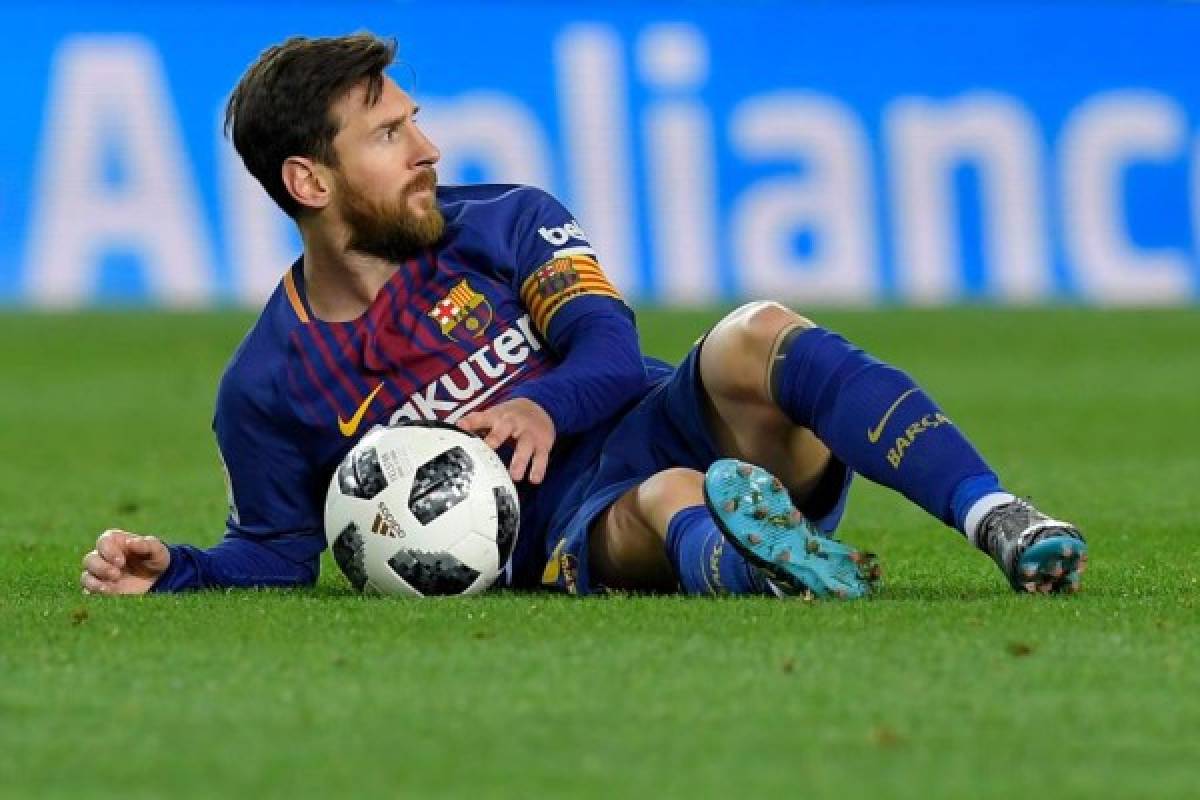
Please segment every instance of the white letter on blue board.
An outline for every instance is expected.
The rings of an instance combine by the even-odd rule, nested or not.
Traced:
[[[25,281],[33,301],[50,306],[76,306],[89,301],[105,251],[117,248],[139,254],[152,299],[174,306],[200,304],[210,299],[212,287],[211,249],[160,62],[152,45],[142,37],[85,35],[68,38],[55,53],[25,266]],[[107,186],[104,177],[105,156],[110,153],[118,157],[122,180]]]

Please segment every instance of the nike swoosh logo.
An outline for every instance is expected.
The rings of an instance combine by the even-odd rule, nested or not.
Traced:
[[[344,421],[339,414],[338,418],[338,427],[343,436],[349,437],[354,435],[367,411],[373,399],[383,386],[382,381],[371,392],[365,399],[353,415],[348,421]]]
[[[873,444],[878,442],[883,432],[883,430],[888,420],[902,402],[910,395],[917,391],[915,387],[903,393],[887,410],[875,428],[868,429],[867,434],[868,441]]]

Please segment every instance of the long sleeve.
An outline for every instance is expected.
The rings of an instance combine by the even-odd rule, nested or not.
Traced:
[[[534,327],[560,361],[550,372],[515,388],[509,397],[525,397],[539,404],[552,418],[560,435],[582,432],[619,412],[645,390],[647,377],[633,314],[605,273],[581,226],[555,198],[539,190],[526,188],[524,212],[509,230],[507,245],[515,268],[512,284]]]
[[[325,546],[322,515],[323,483],[312,463],[300,449],[297,432],[286,427],[272,405],[274,389],[264,367],[252,364],[222,378],[213,425],[227,481],[229,512],[224,540],[209,550],[185,544],[168,544],[172,562],[151,591],[164,592],[211,588],[288,587],[312,585],[317,579],[320,554]]]
[[[289,541],[281,538],[268,545],[253,540],[228,537],[214,547],[206,550],[189,545],[167,545],[171,555],[170,566],[154,585],[153,592],[174,592],[187,590],[230,587],[251,588],[312,586],[317,579],[319,566],[319,549],[313,554],[311,537]]]
[[[557,433],[563,435],[581,432],[613,416],[644,391],[647,378],[635,326],[618,302],[605,298],[588,311],[555,330],[551,345],[562,360],[552,371],[515,389],[510,396],[527,398],[542,407],[554,421]]]

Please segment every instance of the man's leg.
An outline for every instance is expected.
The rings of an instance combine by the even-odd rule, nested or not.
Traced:
[[[900,492],[948,525],[954,525],[1001,566],[1014,588],[1045,591],[1076,588],[1086,557],[1082,537],[1068,524],[1049,519],[1002,489],[996,475],[941,409],[903,372],[879,361],[789,309],[774,303],[756,303],[741,307],[721,321],[706,338],[700,356],[700,372],[708,403],[709,423],[721,451],[731,457],[758,464],[780,477],[810,517],[828,502],[828,470],[843,464],[872,480]]]
[[[869,582],[879,577],[866,556],[841,543],[817,535],[795,510],[783,485],[758,468],[733,475],[730,482],[740,484],[744,477],[762,482],[762,505],[771,512],[741,520],[712,506],[706,496],[705,482],[713,480],[713,469],[707,475],[688,468],[673,468],[659,472],[626,493],[596,519],[589,534],[589,566],[595,582],[608,588],[648,592],[679,592],[696,595],[753,594],[861,597],[869,591]],[[744,534],[746,547],[732,531]]]
[[[703,490],[704,474],[687,468],[671,468],[658,473],[624,494],[594,521],[589,539],[589,565],[596,582],[609,588],[645,592],[675,592],[704,595],[765,593],[767,588],[763,579],[727,542],[706,507]]]

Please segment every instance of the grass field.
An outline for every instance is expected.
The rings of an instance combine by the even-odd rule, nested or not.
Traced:
[[[898,497],[869,485],[856,486],[843,536],[880,553],[887,585],[875,600],[850,604],[622,597],[582,600],[536,594],[418,602],[354,596],[327,556],[320,585],[310,592],[216,593],[117,599],[80,596],[78,560],[104,526],[119,526],[206,545],[219,539],[225,499],[209,425],[215,384],[225,360],[251,321],[247,314],[35,316],[0,314],[0,577],[0,797],[631,797],[1196,798],[1200,783],[1200,313],[1003,312],[971,310],[818,314],[880,356],[908,367],[987,454],[1011,488],[1079,523],[1091,541],[1091,567],[1080,596],[1014,597],[989,561]],[[676,358],[716,314],[677,314],[643,313],[644,344],[654,354]]]

